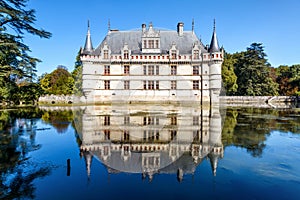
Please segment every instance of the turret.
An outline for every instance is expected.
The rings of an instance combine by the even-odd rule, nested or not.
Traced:
[[[88,29],[86,37],[86,39],[83,51],[82,53],[85,54],[89,54],[94,50],[92,44],[91,36],[90,31],[90,25],[88,20]]]
[[[221,90],[222,82],[221,71],[221,67],[223,60],[223,58],[221,50],[220,50],[216,34],[216,30],[215,19],[214,22],[213,33],[210,46],[208,52],[209,50],[210,56],[210,64],[209,62],[210,72],[210,100],[211,104],[219,104],[219,95]]]

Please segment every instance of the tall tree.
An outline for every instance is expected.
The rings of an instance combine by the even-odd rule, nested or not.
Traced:
[[[21,81],[25,81],[32,82],[32,78],[35,76],[36,68],[36,63],[40,61],[40,60],[29,55],[30,49],[23,41],[25,32],[27,33],[38,36],[42,38],[50,38],[52,34],[42,29],[35,28],[34,26],[35,20],[36,22],[35,10],[31,9],[26,9],[27,4],[28,0],[1,0],[0,3],[0,77],[2,77],[1,81],[5,81],[6,83],[12,85]]]
[[[41,77],[40,83],[42,88],[46,93],[51,94],[59,95],[66,94],[73,94],[74,80],[72,76],[64,66],[58,66],[56,70],[55,70],[49,74],[44,75],[42,79]]]
[[[270,65],[267,61],[267,56],[264,51],[264,48],[261,43],[253,43],[245,52],[241,52],[238,56],[237,61],[235,65],[235,72],[238,78],[237,77],[238,88],[237,93],[238,95],[259,96],[278,95],[278,85],[272,78],[270,74]]]
[[[82,63],[80,59],[80,57],[81,49],[80,49],[76,57],[76,60],[74,70],[72,72],[72,76],[74,80],[74,85],[73,94],[78,95],[76,96],[81,96],[83,95],[82,88]]]
[[[234,95],[237,90],[238,87],[237,82],[237,77],[234,71],[234,65],[236,61],[236,60],[233,55],[225,52],[224,59],[222,66],[222,77],[223,85],[227,96],[228,95]]]

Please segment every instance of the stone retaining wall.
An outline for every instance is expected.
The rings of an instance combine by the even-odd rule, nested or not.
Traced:
[[[220,100],[221,102],[230,103],[264,103],[262,102],[269,103],[276,102],[276,103],[295,102],[300,102],[300,97],[294,96],[220,96]]]

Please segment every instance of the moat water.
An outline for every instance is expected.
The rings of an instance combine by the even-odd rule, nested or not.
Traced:
[[[299,199],[300,183],[300,108],[264,108],[242,107],[200,108],[194,105],[104,105],[104,106],[24,108],[0,110],[0,199]]]

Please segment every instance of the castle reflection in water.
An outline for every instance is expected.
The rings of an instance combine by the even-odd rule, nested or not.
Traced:
[[[193,174],[200,163],[205,159],[210,160],[213,175],[216,175],[218,160],[223,157],[223,147],[221,139],[221,117],[219,108],[210,108],[202,109],[198,104],[192,105],[142,105],[121,104],[117,105],[112,105],[90,106],[85,107],[80,118],[77,130],[81,141],[80,151],[82,156],[84,156],[86,164],[87,175],[90,176],[92,159],[95,158],[105,165],[109,173],[140,173],[144,179],[148,177],[151,182],[154,174],[173,174],[177,177],[178,181],[182,181],[184,174]]]

